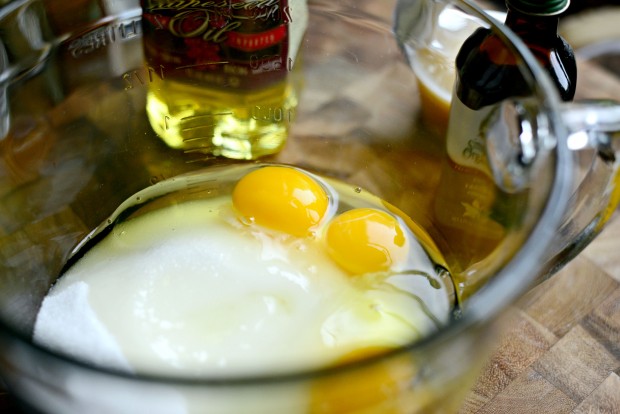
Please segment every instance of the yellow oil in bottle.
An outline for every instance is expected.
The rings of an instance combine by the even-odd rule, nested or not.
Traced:
[[[305,0],[225,0],[221,2],[204,2],[152,0],[143,0],[143,42],[146,66],[153,69],[147,95],[146,111],[153,130],[171,148],[213,156],[221,156],[237,159],[254,159],[280,151],[286,142],[291,122],[295,116],[299,84],[297,58],[299,46],[307,25],[307,6]]]
[[[288,78],[284,80],[256,90],[246,91],[209,87],[202,84],[174,80],[158,79],[151,84],[148,92],[146,109],[151,126],[158,135],[168,146],[188,152],[197,152],[238,159],[254,159],[280,151],[284,145],[288,136],[290,125],[294,118],[297,105],[298,85]]]

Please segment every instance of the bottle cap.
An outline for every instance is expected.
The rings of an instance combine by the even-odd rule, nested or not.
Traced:
[[[570,6],[570,0],[506,0],[507,7],[511,9],[525,14],[550,16],[559,14],[565,11]]]

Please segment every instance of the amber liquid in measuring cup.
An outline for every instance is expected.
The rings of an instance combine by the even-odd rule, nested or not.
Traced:
[[[280,151],[287,140],[289,127],[295,116],[298,89],[297,50],[306,26],[307,14],[305,0],[281,0],[273,2],[225,2],[199,9],[185,7],[179,2],[152,1],[143,1],[143,38],[146,63],[152,80],[149,84],[146,109],[152,128],[168,146],[181,150],[237,159],[254,159]]]
[[[450,116],[446,137],[446,156],[443,165],[435,205],[435,215],[439,229],[451,242],[454,251],[459,252],[453,258],[454,276],[463,296],[467,296],[487,281],[470,276],[470,271],[496,252],[513,223],[505,217],[515,217],[514,212],[525,199],[519,195],[523,190],[506,192],[495,183],[487,158],[487,146],[486,139],[490,125],[500,109],[501,102],[512,97],[526,96],[532,93],[521,72],[515,55],[491,29],[479,28],[466,40],[455,58],[456,77],[450,109]],[[557,33],[558,19],[556,15],[537,15],[509,8],[505,24],[519,35],[549,74],[563,100],[568,101],[574,97],[576,82],[576,62],[571,48]]]

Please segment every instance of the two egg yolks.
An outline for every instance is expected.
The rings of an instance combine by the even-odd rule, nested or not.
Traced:
[[[312,235],[321,223],[327,213],[329,206],[329,196],[323,187],[309,175],[291,167],[269,166],[252,171],[239,180],[233,191],[232,198],[234,208],[246,221],[271,229],[299,237],[306,237]],[[327,225],[324,237],[328,254],[343,269],[354,275],[384,271],[389,270],[393,265],[404,261],[407,254],[406,237],[396,218],[387,212],[372,208],[356,208],[335,216]]]

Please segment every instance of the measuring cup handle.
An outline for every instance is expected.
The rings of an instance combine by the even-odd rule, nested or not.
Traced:
[[[555,249],[551,254],[541,277],[543,279],[555,273],[579,253],[601,232],[620,202],[620,103],[614,101],[597,100],[593,101],[582,101],[563,104],[562,115],[569,132],[566,144],[573,151],[595,150],[596,154],[589,168],[579,183],[571,199],[570,206],[556,237]]]

